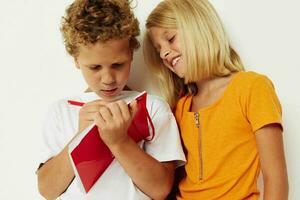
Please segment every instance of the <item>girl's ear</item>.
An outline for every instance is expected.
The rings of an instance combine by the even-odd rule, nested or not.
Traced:
[[[80,69],[80,67],[77,59],[75,58],[74,57],[74,62],[77,69]]]

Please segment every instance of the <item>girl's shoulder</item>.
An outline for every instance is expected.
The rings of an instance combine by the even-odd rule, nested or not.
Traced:
[[[250,71],[240,71],[233,79],[231,85],[231,90],[234,90],[235,92],[242,93],[246,93],[250,92],[255,89],[266,86],[267,85],[271,85],[273,88],[273,84],[272,82],[267,76],[256,72]]]
[[[239,82],[237,83],[244,85],[242,86],[246,85],[250,85],[260,80],[269,80],[269,78],[265,75],[252,71],[241,71],[240,73],[239,71],[235,78],[237,79],[236,82]]]

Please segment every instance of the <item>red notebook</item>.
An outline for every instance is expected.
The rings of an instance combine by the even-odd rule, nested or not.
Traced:
[[[95,124],[92,124],[75,138],[69,145],[69,151],[73,166],[75,174],[79,177],[85,192],[89,191],[95,183],[101,176],[111,163],[113,161],[114,157],[109,149],[102,140],[99,135],[98,130]],[[146,107],[147,94],[145,91],[135,98],[137,101],[138,106],[138,110],[133,120],[131,125],[128,130],[128,135],[136,142],[143,140],[151,140],[154,135],[154,131],[153,126]],[[150,135],[148,123],[151,125],[152,130],[151,137]]]

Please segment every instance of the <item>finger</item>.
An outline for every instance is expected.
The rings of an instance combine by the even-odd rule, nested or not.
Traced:
[[[104,106],[110,103],[109,101],[103,100],[98,100],[100,99],[92,101],[89,103],[97,105]]]
[[[95,112],[91,113],[86,113],[85,117],[84,115],[85,118],[84,119],[88,121],[93,121],[95,116],[95,114],[99,113],[98,112]]]
[[[98,113],[94,114],[94,119],[93,120],[98,127],[104,127],[105,123],[105,121],[102,116],[100,112],[96,112]]]
[[[91,113],[98,112],[101,107],[106,106],[102,103],[95,103],[89,102],[88,104],[84,105],[81,109],[82,112]]]
[[[132,119],[133,118],[137,112],[138,110],[138,105],[136,100],[135,100],[133,101],[129,104],[129,106]]]
[[[89,105],[91,104],[86,104],[80,109],[79,113],[80,111],[80,114],[90,113],[91,112],[96,112],[94,110],[96,109],[92,107],[94,106]]]
[[[113,118],[110,108],[106,106],[104,106],[100,108],[99,112],[105,122],[112,121]]]
[[[131,113],[127,103],[126,102],[122,100],[123,101],[119,101],[117,102],[119,106],[123,119],[127,121],[131,119]]]
[[[111,112],[112,112],[112,115],[114,119],[121,119],[122,117],[122,115],[120,107],[118,103],[119,102],[115,102],[115,103],[108,104],[107,107],[109,107]]]

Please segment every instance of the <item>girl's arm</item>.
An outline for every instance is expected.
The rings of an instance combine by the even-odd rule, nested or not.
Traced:
[[[264,200],[288,200],[288,180],[286,164],[285,160],[283,143],[282,132],[281,126],[277,124],[270,124],[256,131],[256,140],[259,154],[260,158],[262,172],[264,185]]]

